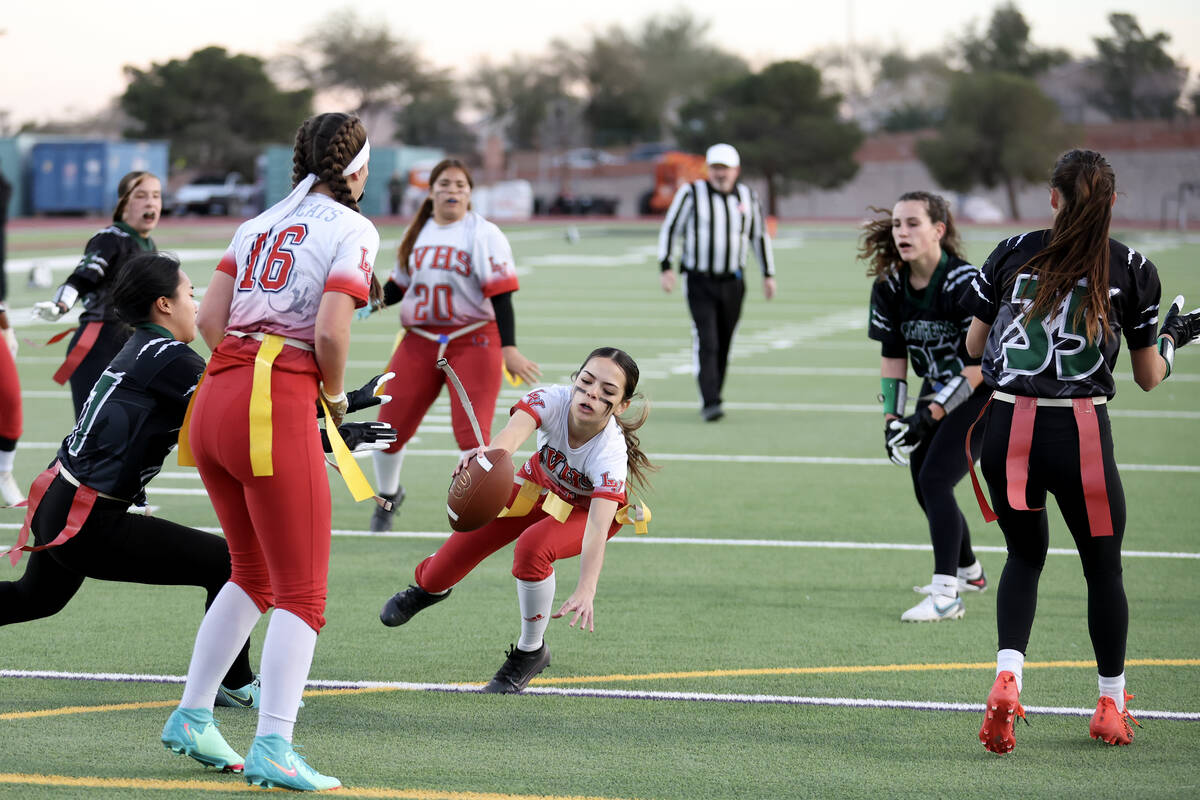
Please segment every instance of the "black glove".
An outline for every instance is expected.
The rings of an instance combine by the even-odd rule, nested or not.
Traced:
[[[1200,339],[1200,307],[1186,314],[1181,314],[1184,301],[1183,295],[1179,295],[1174,300],[1165,318],[1158,337],[1158,351],[1167,364],[1166,375],[1168,377],[1173,369],[1174,350]]]
[[[344,442],[352,453],[376,450],[384,450],[397,439],[397,433],[395,429],[385,423],[379,422],[354,422],[341,425],[338,430]],[[326,431],[322,429],[321,434],[323,451],[330,454],[332,450]]]
[[[1168,312],[1158,335],[1170,335],[1174,340],[1174,345],[1177,349],[1195,341],[1200,335],[1200,307],[1186,314],[1181,313],[1184,299],[1182,295],[1177,297]]]
[[[933,418],[928,405],[921,405],[912,415],[898,419],[889,420],[885,430],[885,442],[889,457],[895,464],[908,465],[911,452],[936,428],[938,421]]]
[[[388,372],[376,376],[368,381],[360,388],[347,392],[347,407],[346,414],[352,413],[370,407],[383,404],[391,401],[391,395],[376,394],[381,391],[385,383],[395,377],[394,372]],[[318,401],[317,410],[317,419],[324,419],[324,411]]]

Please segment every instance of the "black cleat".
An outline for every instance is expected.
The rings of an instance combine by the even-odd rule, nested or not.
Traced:
[[[490,682],[482,689],[482,693],[500,693],[505,694],[522,692],[533,678],[543,671],[550,663],[550,653],[544,641],[540,649],[531,652],[523,651],[511,646],[505,662]]]
[[[404,624],[420,611],[447,598],[452,590],[448,590],[442,594],[433,594],[415,585],[411,585],[406,589],[396,594],[385,603],[380,613],[381,622],[386,625],[392,627]]]
[[[724,411],[720,403],[708,406],[705,406],[701,411],[701,415],[706,422],[714,422],[721,419],[724,415]]]
[[[390,501],[392,505],[390,510],[385,510],[383,506],[376,504],[369,523],[369,531],[374,532],[384,532],[391,531],[394,516],[397,509],[404,501],[406,494],[404,489],[401,485],[395,494],[387,495],[381,495],[384,499]]]

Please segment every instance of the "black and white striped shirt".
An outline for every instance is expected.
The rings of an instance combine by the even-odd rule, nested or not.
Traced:
[[[675,241],[678,237],[682,241],[681,268],[686,272],[698,272],[717,276],[738,275],[745,268],[748,252],[752,246],[765,277],[775,275],[772,247],[764,228],[762,208],[755,193],[745,184],[737,183],[729,194],[718,193],[706,180],[700,179],[681,187],[676,193],[660,231],[658,253],[658,259],[663,271],[670,270]]]

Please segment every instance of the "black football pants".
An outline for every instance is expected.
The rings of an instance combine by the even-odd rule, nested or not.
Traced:
[[[714,277],[704,273],[688,271],[685,275],[687,301],[693,321],[695,350],[698,367],[698,382],[703,408],[721,405],[721,394],[733,337],[740,317],[745,294],[745,284],[740,275]]]

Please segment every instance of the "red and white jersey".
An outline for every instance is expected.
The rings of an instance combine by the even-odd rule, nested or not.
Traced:
[[[258,230],[253,219],[241,225],[217,268],[236,279],[228,326],[232,330],[272,333],[312,343],[318,306],[325,291],[343,292],[354,298],[356,307],[363,307],[368,301],[372,268],[379,246],[379,235],[374,225],[363,216],[326,195],[310,193],[292,213],[267,230]]]
[[[620,505],[626,503],[627,448],[624,436],[615,419],[610,418],[604,429],[579,447],[573,448],[568,444],[568,418],[575,387],[567,385],[555,385],[532,390],[513,406],[510,413],[519,409],[533,416],[537,424],[537,450],[517,472],[517,478],[531,481],[549,490],[573,505],[587,510],[592,498],[612,499]]]
[[[519,289],[510,244],[498,227],[475,212],[469,211],[462,220],[443,227],[430,218],[418,235],[407,265],[397,264],[390,279],[405,291],[400,307],[402,325],[406,328],[432,326],[457,326],[496,319],[490,297]]]

